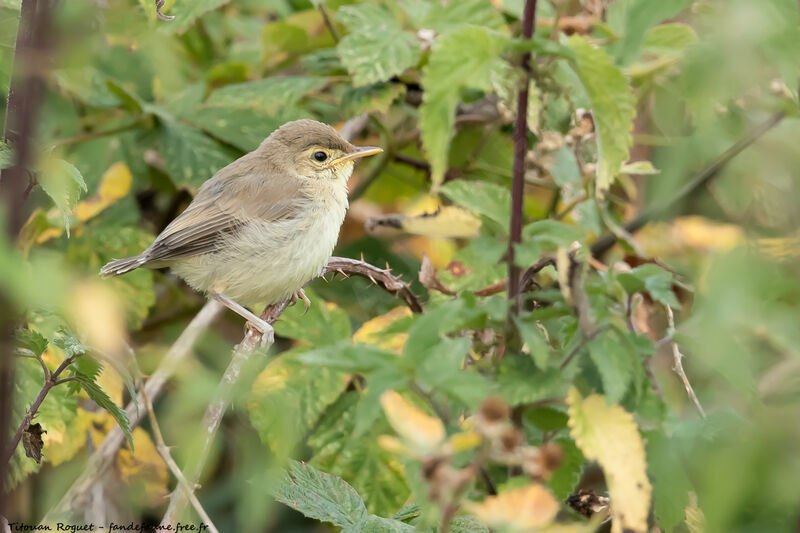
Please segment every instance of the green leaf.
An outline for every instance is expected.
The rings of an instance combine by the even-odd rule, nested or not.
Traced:
[[[682,11],[690,4],[692,0],[662,0],[658,2],[650,2],[646,0],[637,0],[632,3],[628,2],[623,16],[624,20],[624,32],[622,38],[617,42],[611,45],[610,51],[616,58],[618,63],[624,65],[629,64],[638,57],[640,49],[644,41],[648,29],[663,20],[677,16]],[[616,17],[615,13],[609,13],[609,17]],[[620,9],[615,6],[609,10]],[[627,4],[621,1],[621,5]]]
[[[346,388],[348,381],[344,374],[324,367],[304,365],[297,360],[297,351],[290,351],[269,362],[253,383],[247,405],[251,422],[264,443],[279,457],[287,456],[314,425],[324,411]]]
[[[99,386],[92,378],[79,372],[75,372],[73,375],[92,401],[93,401],[100,407],[106,410],[113,417],[124,433],[128,442],[131,451],[135,450],[129,420],[125,411],[115,404],[111,399]]]
[[[645,36],[643,47],[646,52],[651,53],[672,55],[681,52],[690,45],[695,43],[698,39],[695,30],[690,26],[686,24],[676,23],[669,23],[660,25],[650,28]]]
[[[370,515],[357,524],[343,529],[341,533],[413,533],[418,532],[416,528],[410,525],[394,519],[379,517],[375,515]]]
[[[307,116],[307,112],[292,106],[283,108],[274,112],[266,112],[259,109],[232,107],[221,107],[203,106],[195,109],[190,118],[192,122],[215,137],[233,145],[242,150],[248,152],[256,149],[265,138],[275,130],[287,122],[299,119]]]
[[[83,344],[72,334],[63,329],[53,338],[53,344],[60,348],[64,353],[65,357],[73,357],[83,355],[89,352],[89,348]]]
[[[69,217],[72,211],[77,204],[81,191],[86,192],[87,186],[79,170],[67,161],[60,159],[48,159],[43,164],[37,175],[38,183],[51,199],[62,214],[67,236],[69,236],[70,221]]]
[[[639,292],[647,291],[653,299],[663,304],[677,309],[681,307],[673,290],[673,274],[654,264],[646,264],[635,268],[629,273],[623,273],[617,274],[617,278],[627,293],[632,294]]]
[[[563,187],[569,184],[581,184],[581,178],[580,171],[574,153],[566,146],[562,146],[555,154],[555,161],[550,171],[556,184]]]
[[[560,446],[563,454],[563,458],[561,463],[557,469],[553,472],[548,482],[548,485],[558,499],[565,500],[569,495],[573,493],[579,482],[585,461],[584,457],[573,441],[565,438],[561,438],[554,441]]]
[[[408,68],[416,65],[420,57],[420,47],[414,35],[404,31],[388,11],[379,6],[366,4],[354,6],[345,6],[339,9],[336,16],[348,29],[350,33],[342,38],[337,47],[341,61],[351,74],[356,87],[386,81]]]
[[[551,353],[549,345],[540,326],[533,320],[525,320],[519,317],[514,318],[518,330],[527,349],[538,369],[545,370],[548,366]]]
[[[490,533],[490,529],[475,519],[475,518],[468,516],[460,516],[453,519],[450,528],[450,533]]]
[[[317,346],[333,344],[341,340],[349,338],[351,334],[350,322],[346,312],[334,304],[325,302],[308,289],[305,293],[312,302],[307,312],[302,302],[287,309],[281,316],[281,320],[275,323],[275,331],[278,335],[304,341]]]
[[[307,464],[291,461],[283,481],[273,492],[275,499],[311,518],[330,523],[341,528],[351,527],[367,519],[367,511],[363,501],[352,487],[339,477],[322,472]]]
[[[635,100],[627,80],[622,72],[614,66],[610,57],[605,51],[592,45],[582,36],[574,35],[568,40],[568,44],[577,55],[573,67],[590,101],[597,134],[598,159],[597,170],[597,189],[601,194],[609,188],[620,171],[621,166],[629,157],[629,149],[632,144],[632,123],[635,116]]]
[[[600,375],[603,385],[604,395],[609,403],[618,403],[624,396],[632,382],[637,369],[636,365],[641,364],[636,353],[631,351],[627,345],[613,333],[605,332],[590,342],[588,346],[590,356]]]
[[[10,145],[0,140],[0,170],[11,167],[13,163],[13,158],[14,154],[13,150]]]
[[[662,432],[650,431],[645,434],[646,450],[648,461],[648,469],[653,485],[653,493],[654,513],[662,530],[671,531],[683,520],[684,510],[689,504],[689,492],[693,489],[684,469],[680,454],[676,452],[677,442],[671,442]]]
[[[313,451],[311,463],[317,467],[342,477],[364,496],[369,512],[381,515],[390,515],[402,506],[409,494],[403,468],[397,463],[396,458],[378,446],[377,441],[378,436],[392,431],[383,416],[375,421],[364,434],[356,436],[354,432],[359,397],[359,393],[352,391],[343,395],[326,411],[313,435],[307,440]]]
[[[495,30],[499,30],[505,27],[503,17],[491,3],[483,0],[461,0],[457,2],[433,2],[426,5],[427,9],[415,10],[413,4],[421,4],[408,0],[401,4],[409,15],[415,27],[422,29],[430,29],[439,34],[444,34],[461,28],[466,25],[471,25],[485,27]]]
[[[164,12],[165,15],[170,15],[176,18],[170,22],[165,22],[161,23],[163,28],[170,33],[182,33],[188,29],[197,19],[207,12],[218,8],[223,5],[227,4],[231,0],[176,0],[174,4],[168,12]]]
[[[433,186],[435,190],[442,183],[447,167],[449,147],[452,136],[456,109],[462,89],[469,88],[489,90],[493,79],[509,67],[499,58],[504,46],[504,39],[485,28],[466,26],[454,32],[443,35],[435,41],[428,63],[423,70],[422,84],[425,89],[420,114],[421,140],[431,164]]]
[[[552,368],[544,372],[537,369],[534,363],[531,359],[523,357],[510,357],[503,357],[497,376],[497,382],[499,393],[506,402],[512,406],[532,402],[546,398],[564,395],[567,387],[567,383],[562,373],[558,369]]]
[[[263,80],[227,85],[212,92],[205,105],[216,107],[230,107],[256,109],[268,113],[272,113],[293,105],[310,93],[320,89],[326,84],[325,78],[317,77],[291,76],[274,76]]]
[[[202,183],[209,179],[219,170],[235,159],[234,155],[223,148],[200,131],[175,121],[169,120],[164,122],[163,135],[163,156],[165,168],[177,187],[199,188]]]
[[[493,183],[477,181],[455,180],[444,184],[441,188],[441,192],[455,203],[478,214],[482,215],[493,221],[501,227],[504,233],[508,233],[510,222],[510,191],[506,188]]]
[[[47,349],[48,341],[45,337],[35,330],[27,329],[18,329],[15,336],[17,344],[22,348],[29,350],[38,357]]]

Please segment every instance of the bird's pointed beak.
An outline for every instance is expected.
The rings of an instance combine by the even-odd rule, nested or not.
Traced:
[[[336,162],[338,163],[350,160],[360,159],[361,158],[371,156],[383,152],[383,149],[379,147],[365,146],[361,146],[359,147],[355,147],[355,151],[352,152],[342,157],[338,158]]]

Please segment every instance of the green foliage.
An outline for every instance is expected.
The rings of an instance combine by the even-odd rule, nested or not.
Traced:
[[[39,357],[52,372],[64,357],[77,357],[63,374],[72,380],[52,388],[33,419],[44,429],[43,469],[18,446],[5,484],[29,483],[18,494],[36,493],[36,505],[8,518],[36,524],[103,438],[115,418],[129,441],[107,471],[117,504],[136,520],[158,515],[172,482],[143,427],[132,433],[120,404],[136,396],[125,342],[132,346],[144,376],[151,376],[203,300],[166,271],[139,270],[103,281],[96,274],[104,262],[141,253],[208,178],[288,121],[311,117],[335,126],[365,114],[352,143],[383,146],[384,156],[359,162],[349,184],[352,205],[334,253],[392,267],[420,300],[423,312],[415,315],[393,294],[362,278],[314,280],[306,288],[312,306],[291,305],[274,325],[278,342],[241,372],[235,411],[228,413],[209,452],[197,495],[221,530],[307,532],[324,523],[344,532],[441,532],[449,509],[459,509],[447,526],[450,533],[593,530],[563,503],[581,487],[611,495],[612,529],[691,531],[704,519],[707,531],[788,531],[795,526],[799,489],[797,417],[800,286],[797,275],[798,125],[797,91],[800,14],[794,0],[667,1],[611,0],[599,14],[589,2],[539,2],[533,39],[519,38],[524,1],[449,0],[173,0],[163,9],[174,21],[157,20],[154,1],[62,4],[53,14],[55,43],[36,121],[26,225],[16,240],[0,232],[0,296],[17,327],[12,435],[44,383]],[[241,339],[241,318],[227,311],[198,341],[156,401],[155,410],[178,465],[189,464],[203,441],[187,421],[201,421],[233,344]],[[518,315],[505,294],[517,93],[525,87],[520,55],[531,53],[522,240],[514,248],[522,272],[545,259],[549,266],[525,275]],[[365,233],[375,216],[428,213],[434,226],[438,207],[481,220],[476,236],[449,238],[409,235],[387,223]],[[594,240],[630,220],[673,197],[713,161],[708,185],[686,195],[620,245],[589,259]],[[9,85],[20,2],[0,0],[0,87]],[[675,372],[673,342],[708,418],[701,418]],[[752,143],[750,129],[780,110],[781,124]],[[12,145],[1,143],[0,168],[12,163]],[[730,161],[718,157],[738,142],[744,149]],[[304,514],[273,512],[272,499]],[[116,348],[95,353],[108,331]],[[278,463],[289,467],[278,481],[267,475]],[[665,305],[674,310],[674,326],[667,321]]]
[[[351,75],[355,86],[362,86],[385,81],[418,63],[420,55],[420,48],[413,34],[403,30],[401,25],[391,17],[388,11],[379,6],[371,5],[345,6],[337,11],[337,17],[350,31],[338,44],[337,49],[343,65],[347,68]]]
[[[452,137],[455,112],[461,90],[469,88],[488,90],[491,86],[491,80],[501,76],[507,71],[507,66],[498,57],[505,43],[499,36],[484,28],[467,26],[446,34],[437,39],[428,62],[423,71],[422,86],[429,88],[424,92],[423,103],[420,109],[420,125],[422,142],[431,164],[432,179],[435,186],[442,182],[446,170],[450,141]]]
[[[573,67],[588,98],[592,108],[594,121],[598,136],[597,147],[598,154],[597,187],[599,191],[606,191],[611,185],[618,174],[622,163],[628,159],[629,149],[633,142],[631,132],[635,110],[633,93],[623,73],[615,66],[607,53],[601,48],[596,47],[581,36],[572,36],[567,43],[575,53],[575,61]]]

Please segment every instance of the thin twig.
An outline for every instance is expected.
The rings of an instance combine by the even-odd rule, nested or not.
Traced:
[[[219,533],[217,529],[193,492],[193,488],[185,477],[180,469],[171,456],[169,449],[165,442],[159,425],[151,403],[145,392],[145,387],[141,387],[142,395],[149,419],[152,431],[155,438],[157,451],[168,466],[189,499],[198,515],[211,533]]]
[[[242,367],[249,359],[261,343],[262,334],[253,328],[249,328],[243,340],[234,348],[232,358],[223,376],[213,400],[207,408],[203,418],[203,442],[200,452],[188,472],[187,477],[189,487],[188,494],[192,496],[194,486],[198,481],[206,462],[217,431],[227,408],[231,401],[235,387],[241,374]],[[187,494],[185,490],[180,490],[176,487],[171,496],[168,508],[161,522],[162,529],[172,525],[174,528],[187,503]],[[275,323],[291,300],[287,299],[279,303],[267,306],[261,314],[261,318],[271,325]]]
[[[319,2],[318,8],[322,16],[323,20],[333,39],[335,43],[338,43],[340,39],[338,32],[335,27],[331,19],[327,10],[322,2]]]
[[[155,0],[156,14],[158,19],[164,21],[170,21],[174,20],[175,16],[165,15],[161,11],[165,4],[165,0]]]
[[[126,440],[120,427],[115,426],[105,437],[102,442],[89,458],[86,466],[61,499],[57,505],[52,508],[42,520],[42,524],[53,522],[55,518],[71,509],[81,508],[90,488],[102,477],[114,461],[118,451]],[[138,402],[143,402],[145,393],[151,400],[158,397],[167,381],[183,363],[191,351],[197,339],[221,313],[223,307],[214,300],[209,300],[187,326],[166,354],[154,374],[148,379],[138,397]],[[125,409],[132,429],[138,425],[144,414],[132,400]]]
[[[688,395],[696,407],[702,417],[706,419],[706,414],[697,397],[685,373],[682,363],[683,355],[680,351],[677,343],[674,339],[675,326],[674,315],[671,306],[665,305],[668,322],[668,334],[672,337],[673,369],[680,378]]]
[[[61,147],[97,139],[114,135],[136,129],[142,125],[142,122],[137,120],[135,122],[106,130],[86,132],[52,142],[50,146],[57,147]]]
[[[520,269],[515,262],[515,245],[520,243],[522,234],[525,162],[525,158],[528,148],[528,139],[527,112],[531,71],[530,58],[530,52],[525,52],[521,58],[521,65],[524,72],[517,95],[517,110],[514,128],[514,155],[511,200],[510,232],[507,256],[508,260],[508,298],[513,302],[509,311],[513,315],[519,314],[520,305]],[[532,38],[535,26],[535,17],[537,0],[526,0],[523,15],[521,39],[528,40]]]

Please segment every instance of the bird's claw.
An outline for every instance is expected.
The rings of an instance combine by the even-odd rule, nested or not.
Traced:
[[[302,288],[293,294],[291,300],[293,304],[299,300],[303,300],[305,308],[304,315],[309,311],[311,304],[310,300],[307,296]]]

